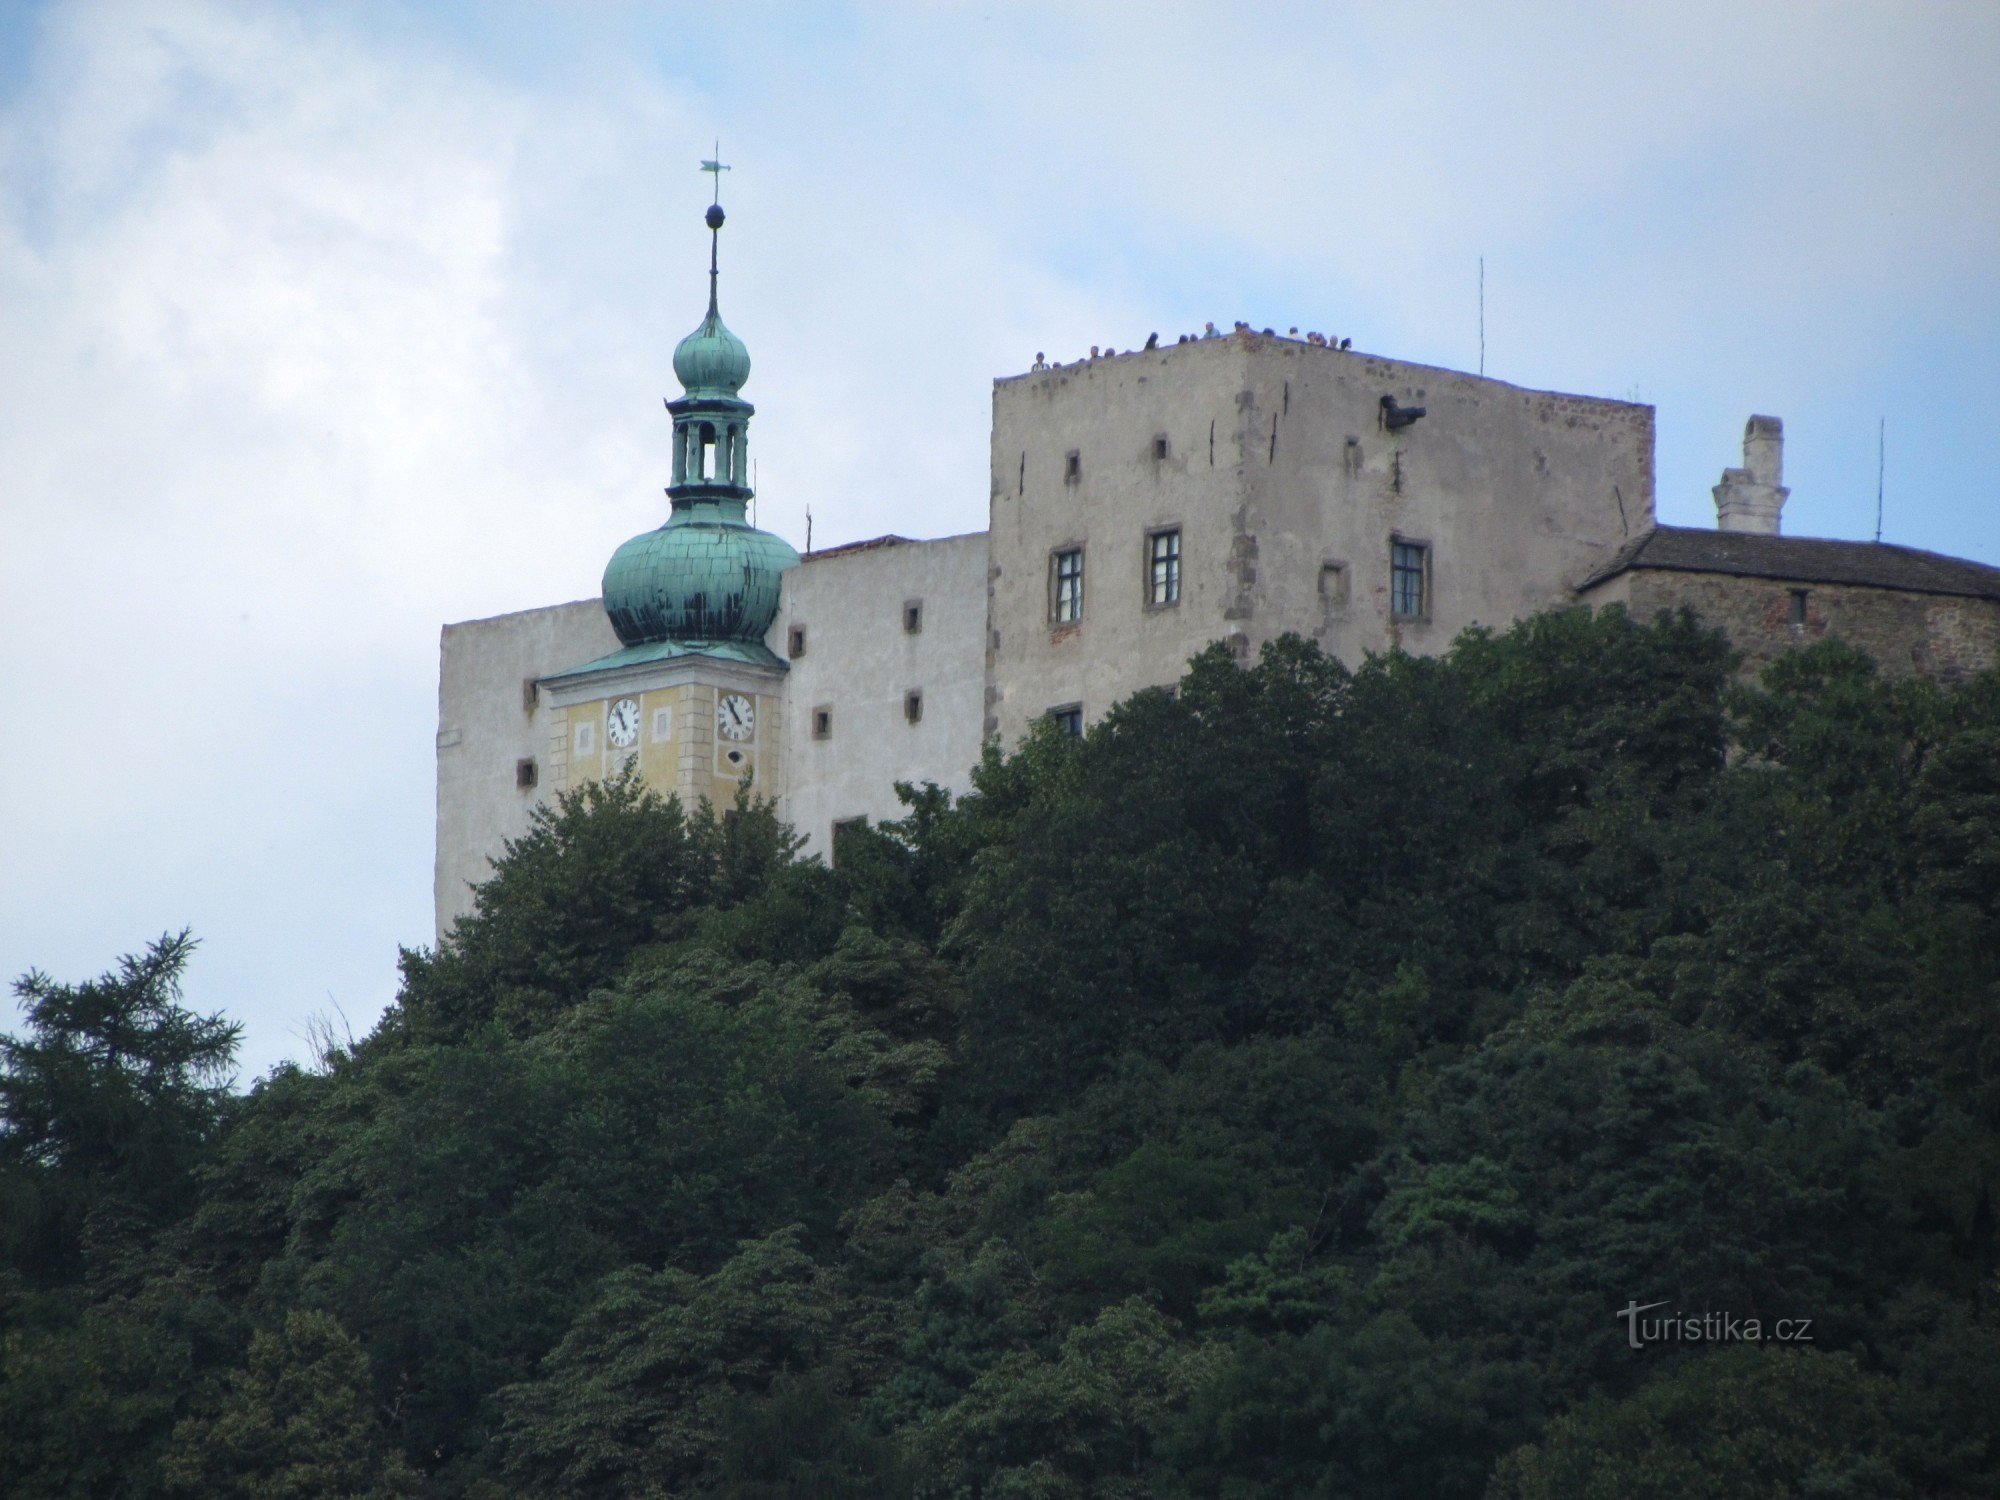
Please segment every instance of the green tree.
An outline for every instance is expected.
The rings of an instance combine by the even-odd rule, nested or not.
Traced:
[[[981,1376],[962,1401],[927,1422],[921,1441],[928,1482],[936,1493],[953,1496],[1064,1497],[1093,1500],[1156,1495],[1163,1478],[1153,1452],[1209,1368],[1205,1350],[1178,1340],[1172,1323],[1136,1299],[1109,1307],[1090,1322],[1073,1327],[1052,1360],[1011,1353]]]
[[[245,1367],[232,1375],[218,1410],[182,1421],[162,1465],[168,1493],[208,1500],[400,1500],[420,1493],[416,1475],[389,1442],[375,1416],[365,1358],[358,1344],[327,1314],[301,1310],[287,1315],[282,1331],[261,1331],[252,1338]]]
[[[27,1036],[0,1038],[0,1254],[31,1277],[50,1281],[78,1271],[88,1216],[127,1222],[128,1238],[184,1206],[188,1176],[227,1110],[229,1079],[240,1025],[192,1013],[181,1004],[181,976],[196,943],[186,931],[165,936],[100,978],[69,986],[32,971],[14,985],[27,1022]]]
[[[1496,1469],[1490,1500],[1679,1500],[1696,1494],[1714,1500],[1760,1500],[1779,1494],[1846,1500],[1887,1500],[1919,1494],[1905,1474],[1894,1429],[1894,1382],[1866,1372],[1849,1356],[1746,1346],[1687,1361],[1619,1404],[1600,1399],[1551,1423],[1542,1441],[1509,1455]]]
[[[473,911],[457,920],[436,951],[404,950],[400,1022],[412,1039],[455,1042],[493,1023],[518,1036],[542,1029],[617,975],[639,948],[681,934],[693,912],[719,895],[740,893],[748,858],[725,858],[724,824],[705,807],[691,818],[674,798],[661,799],[632,774],[587,783],[532,811],[529,833],[508,843],[491,879],[475,887]]]
[[[547,1359],[538,1378],[502,1394],[508,1471],[527,1493],[576,1500],[687,1492],[716,1480],[725,1429],[749,1420],[741,1399],[768,1396],[781,1373],[813,1368],[834,1334],[835,1318],[827,1277],[803,1247],[800,1231],[789,1228],[750,1242],[710,1277],[632,1267],[612,1274]]]

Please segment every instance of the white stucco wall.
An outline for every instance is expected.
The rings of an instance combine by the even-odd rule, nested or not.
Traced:
[[[829,854],[833,822],[859,816],[875,822],[904,815],[893,783],[933,781],[961,793],[980,754],[984,668],[986,535],[981,533],[923,542],[900,541],[817,554],[784,575],[780,610],[766,644],[785,659],[793,626],[806,630],[805,652],[788,663],[785,764],[788,784],[780,793],[780,810],[816,853]],[[831,733],[823,739],[814,736],[814,709],[831,709]],[[904,628],[905,605],[921,602],[922,628],[913,634]],[[922,718],[913,724],[906,717],[905,694],[922,692]]]
[[[434,891],[437,930],[440,936],[470,907],[470,884],[486,879],[505,842],[527,832],[530,808],[554,793],[547,766],[550,730],[543,695],[528,696],[528,685],[538,678],[616,650],[619,644],[599,601],[593,599],[444,626],[441,637],[438,734],[437,833]],[[530,790],[516,788],[517,762],[536,758],[539,784]]]
[[[1061,367],[995,382],[992,445],[990,658],[985,728],[1010,745],[1049,707],[1080,701],[1089,720],[1138,688],[1177,681],[1187,658],[1212,641],[1231,638],[1247,654],[1287,630],[1313,636],[1349,663],[1396,645],[1418,653],[1439,650],[1470,623],[1501,625],[1554,604],[1653,518],[1653,411],[1647,406],[1526,390],[1495,380],[1274,338],[1233,336]],[[1395,536],[1429,544],[1433,576],[1427,618],[1391,619],[1388,552]],[[1173,608],[1147,607],[1146,533],[1170,524],[1182,527],[1182,602]],[[1049,556],[1070,545],[1085,549],[1085,616],[1067,629],[1049,622]],[[1321,567],[1331,562],[1346,567],[1346,605],[1330,610],[1321,599]],[[1386,394],[1427,414],[1399,432],[1386,430],[1379,401]],[[1070,452],[1079,456],[1076,478],[1065,475]]]

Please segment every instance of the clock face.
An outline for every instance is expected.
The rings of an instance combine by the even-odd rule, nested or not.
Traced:
[[[638,737],[640,718],[640,710],[636,701],[628,698],[619,701],[612,706],[607,721],[607,738],[613,746],[623,748],[632,745]]]
[[[719,700],[717,708],[717,731],[726,738],[739,741],[750,739],[754,728],[754,706],[749,698],[739,694],[729,694]]]

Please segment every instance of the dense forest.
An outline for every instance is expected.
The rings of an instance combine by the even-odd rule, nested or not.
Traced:
[[[1046,731],[980,766],[966,797],[908,788],[903,822],[844,834],[833,866],[807,859],[766,804],[688,811],[623,781],[588,788],[540,814],[438,950],[405,952],[400,998],[373,1033],[234,1091],[234,1027],[180,993],[190,939],[171,935],[85,985],[26,975],[22,1034],[0,1044],[0,1492],[15,1500],[165,1497],[823,1497],[1409,1497],[1970,1497],[2000,1493],[2000,676],[1941,690],[1822,643],[1740,684],[1727,643],[1684,616],[1640,624],[1618,611],[1561,613],[1351,670],[1294,638],[1245,667],[1212,650],[1177,687],[1135,695],[1079,740]]]

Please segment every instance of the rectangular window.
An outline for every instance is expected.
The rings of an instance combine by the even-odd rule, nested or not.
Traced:
[[[913,689],[906,692],[904,703],[906,720],[913,724],[921,721],[923,710],[923,696],[921,690]]]
[[[672,711],[670,706],[655,708],[652,718],[652,740],[656,743],[670,740],[672,732]]]
[[[1178,527],[1149,533],[1148,600],[1152,606],[1167,606],[1179,603],[1181,575],[1181,532]]]
[[[1412,618],[1426,616],[1429,608],[1428,585],[1428,546],[1417,543],[1397,541],[1392,543],[1392,614],[1397,617]]]
[[[905,603],[903,607],[903,627],[906,633],[920,633],[922,628],[922,602],[913,600]]]
[[[1169,456],[1169,440],[1166,434],[1157,434],[1153,442],[1153,456],[1156,461],[1165,461]]]
[[[796,624],[789,627],[787,639],[788,658],[795,659],[803,657],[806,653],[806,627],[802,624]]]
[[[1810,589],[1791,589],[1790,594],[1790,608],[1789,623],[1794,626],[1803,627],[1807,621]]]
[[[531,677],[523,680],[522,687],[522,702],[524,712],[531,715],[535,712],[538,702],[538,680]]]
[[[831,706],[821,706],[812,709],[812,738],[821,740],[829,739],[831,735]]]
[[[538,784],[538,770],[536,761],[532,758],[525,758],[517,761],[516,772],[516,784],[518,789],[532,789]]]
[[[834,819],[831,826],[831,856],[830,863],[837,863],[841,847],[844,842],[867,827],[867,819],[864,815]]]
[[[1064,475],[1066,483],[1074,484],[1080,480],[1080,450],[1071,450],[1066,454]]]
[[[1080,704],[1071,704],[1050,709],[1047,716],[1058,728],[1064,734],[1072,738],[1081,737],[1083,730],[1083,717]]]
[[[1319,595],[1323,611],[1330,616],[1344,612],[1348,603],[1348,574],[1345,564],[1333,562],[1322,563],[1319,576]]]
[[[1050,618],[1056,624],[1080,621],[1083,601],[1083,553],[1079,547],[1055,552],[1051,559],[1051,601]]]

